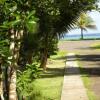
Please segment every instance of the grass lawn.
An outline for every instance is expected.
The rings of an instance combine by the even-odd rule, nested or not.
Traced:
[[[33,100],[60,100],[61,96],[62,85],[63,81],[64,69],[66,57],[66,52],[62,51],[63,52],[58,52],[57,55],[55,55],[51,56],[48,60],[47,67],[47,71],[43,73],[42,72],[39,79],[36,79],[35,84],[35,91],[36,89],[39,93],[39,95],[36,95],[35,99]]]
[[[89,100],[97,100],[95,95],[91,89],[91,81],[89,77],[89,74],[85,72],[84,71],[79,61],[78,62],[78,63],[80,67],[79,66],[80,70],[81,76],[85,87],[86,89]]]
[[[91,87],[91,80],[89,78],[88,74],[82,74],[84,73],[81,67],[80,70],[80,71],[82,75],[81,76],[84,84],[87,91],[87,93],[89,100],[96,100],[96,97],[94,93],[92,92]],[[85,73],[86,73],[86,72],[85,71]]]
[[[91,47],[93,49],[100,49],[100,43],[94,43],[96,44],[92,44]]]
[[[91,80],[88,72],[84,72],[84,68],[83,70],[82,66],[79,61],[78,61],[80,68],[81,76],[87,91],[87,93],[89,100],[97,100],[97,98],[93,91],[92,92],[91,85],[92,81]],[[91,48],[97,50],[97,51],[100,50],[100,43],[95,43],[91,45]]]

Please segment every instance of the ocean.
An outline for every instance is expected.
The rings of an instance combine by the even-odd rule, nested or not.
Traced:
[[[60,39],[63,40],[77,40],[81,38],[81,35],[79,34],[74,35],[73,33],[73,35],[65,34],[66,35],[62,38]],[[100,33],[94,33],[90,34],[83,34],[83,38],[86,39],[100,39]]]

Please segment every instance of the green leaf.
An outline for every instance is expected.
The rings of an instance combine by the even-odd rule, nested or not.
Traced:
[[[33,12],[30,12],[27,18],[28,19],[34,15],[35,13],[35,11],[31,11]]]
[[[5,29],[7,29],[13,27],[21,22],[21,20],[19,18],[18,20],[7,22],[9,21],[4,22],[3,25],[0,26],[0,28]]]
[[[8,0],[0,0],[0,4],[2,4],[6,1]]]
[[[33,32],[33,33],[37,32],[38,26],[38,24],[33,20],[29,20],[26,22],[26,26],[29,32]]]

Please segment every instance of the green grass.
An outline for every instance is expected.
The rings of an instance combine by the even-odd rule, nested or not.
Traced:
[[[46,72],[42,73],[41,74],[39,79],[36,79],[35,83],[34,81],[35,85],[35,89],[38,91],[39,91],[40,96],[39,94],[38,96],[36,95],[34,100],[60,100],[61,96],[62,85],[63,81],[64,69],[65,64],[65,60],[64,58],[66,54],[66,52],[62,51],[63,52],[58,52],[57,55],[54,55],[49,58],[51,59],[48,59],[48,62],[47,67],[48,67]]]
[[[58,43],[58,45],[64,45],[62,44],[66,42],[66,40],[60,40]]]
[[[85,72],[84,71],[79,61],[78,62],[78,63],[80,67],[80,71],[83,82],[85,87],[87,91],[87,93],[89,100],[97,100],[96,97],[96,96],[91,89],[91,81],[89,77],[89,74]]]
[[[66,57],[66,51],[59,51],[59,53],[58,51],[56,55],[53,55],[49,58],[53,60],[57,59]],[[63,60],[63,59],[62,58],[62,60]],[[58,60],[56,60],[56,61],[57,61]]]
[[[100,43],[94,43],[96,44],[92,44],[91,47],[93,49],[100,49]]]

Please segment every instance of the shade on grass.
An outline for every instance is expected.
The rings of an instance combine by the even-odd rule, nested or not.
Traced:
[[[46,72],[42,73],[41,72],[40,78],[35,81],[35,86],[38,91],[39,89],[40,95],[40,96],[35,97],[35,99],[33,100],[60,100],[61,96],[62,85],[63,81],[64,70],[65,62],[64,64],[65,60],[66,59],[58,59],[58,58],[62,58],[62,57],[64,58],[65,54],[65,52],[58,52],[60,53],[56,53],[58,54],[53,56],[48,60],[48,64],[47,67],[48,67]]]

